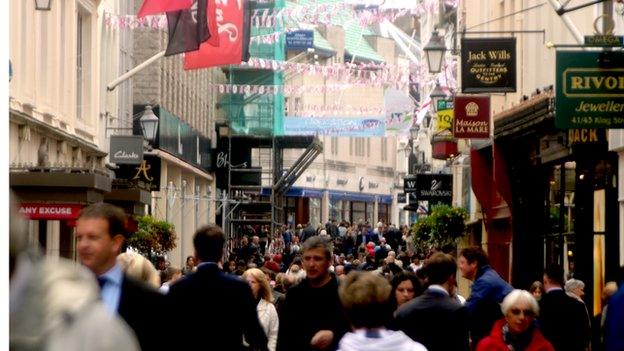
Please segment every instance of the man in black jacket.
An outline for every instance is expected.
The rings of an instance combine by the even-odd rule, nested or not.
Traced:
[[[587,350],[590,338],[590,322],[584,304],[576,299],[566,294],[562,287],[564,274],[563,269],[557,265],[553,265],[546,268],[543,278],[546,294],[543,295],[540,301],[540,312],[539,323],[543,334],[557,351],[577,351]]]
[[[158,312],[165,309],[165,300],[163,295],[141,282],[126,276],[117,262],[116,258],[122,247],[124,239],[126,216],[120,208],[104,203],[96,203],[82,209],[76,224],[77,251],[81,262],[95,274],[100,285],[102,299],[108,311],[112,314],[119,314],[133,330],[143,351],[158,350],[163,348],[158,338],[154,337],[154,331],[160,328],[159,321],[168,318]]]
[[[306,278],[299,284],[289,290],[281,309],[277,351],[336,350],[341,337],[348,331],[348,323],[345,318],[338,294],[338,284],[336,279],[329,271],[332,256],[328,243],[321,236],[315,236],[305,241],[303,248],[303,266],[306,272]]]
[[[196,258],[199,262],[196,272],[183,278],[172,285],[167,296],[170,301],[174,324],[180,329],[171,335],[177,335],[175,349],[188,350],[217,345],[223,350],[243,350],[243,334],[252,349],[267,350],[267,338],[259,322],[255,302],[249,285],[243,281],[223,273],[218,265],[222,260],[225,237],[221,229],[213,224],[198,229],[193,238]]]
[[[467,310],[455,298],[451,297],[455,286],[455,278],[457,267],[455,260],[449,255],[441,253],[436,253],[428,261],[427,265],[423,268],[428,278],[429,286],[423,294],[408,302],[399,309],[396,316],[396,326],[414,340],[421,343],[430,351],[445,351],[450,350],[465,351],[469,350]]]

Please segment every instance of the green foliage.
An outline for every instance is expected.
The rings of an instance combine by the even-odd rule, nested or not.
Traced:
[[[467,216],[466,210],[462,208],[457,208],[441,204],[433,207],[429,216],[421,219],[413,225],[411,229],[416,250],[420,253],[425,253],[434,249],[449,252],[455,249],[459,239],[466,234],[466,227],[465,223]]]
[[[176,236],[173,225],[165,221],[158,220],[148,215],[140,217],[137,217],[138,225],[138,230],[129,237],[127,241],[127,244],[138,251],[143,255],[147,257],[152,257],[162,255],[176,247]]]

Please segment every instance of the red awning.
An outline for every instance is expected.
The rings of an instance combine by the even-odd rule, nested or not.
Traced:
[[[511,217],[511,212],[508,205],[512,201],[509,180],[502,153],[491,148],[486,148],[481,150],[471,149],[471,169],[472,189],[476,196],[484,211],[486,216],[485,220],[487,226],[491,220]]]

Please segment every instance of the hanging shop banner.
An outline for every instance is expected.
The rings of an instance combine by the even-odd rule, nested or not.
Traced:
[[[384,106],[386,117],[386,131],[390,134],[405,135],[409,134],[409,130],[412,125],[415,114],[415,105],[411,97],[403,91],[389,87],[386,92],[384,98]]]
[[[397,203],[403,203],[401,204],[407,203],[407,194],[405,193],[398,193],[397,196]]]
[[[314,38],[312,30],[295,30],[297,31],[287,32],[286,35],[286,48],[289,50],[304,50],[308,48],[314,48]]]
[[[447,204],[451,204],[452,198],[452,175],[448,174],[418,174],[416,177],[416,197],[418,201],[429,201],[434,203],[441,202]]]
[[[114,171],[116,179],[123,179],[130,183],[142,182],[148,185],[151,191],[160,191],[161,165],[161,160],[158,156],[146,154],[140,164],[136,165],[120,165],[118,169]]]
[[[82,206],[78,204],[56,204],[34,203],[22,203],[19,207],[19,213],[29,219],[36,220],[60,220],[77,219]]]
[[[437,115],[437,123],[436,132],[440,132],[445,130],[449,130],[449,132],[452,128],[454,116],[454,110],[452,109],[446,109],[444,110],[438,110]]]
[[[456,138],[463,138],[486,139],[490,137],[490,96],[456,96],[454,106],[455,112],[455,116],[453,124],[453,136]]]
[[[555,123],[557,128],[624,128],[624,69],[622,65],[624,61],[624,52],[614,51],[588,52],[584,51],[558,51],[556,58],[556,108]]]
[[[297,117],[287,116],[284,120],[284,135],[314,135],[337,136],[363,137],[378,136],[385,136],[385,124],[384,117],[378,116],[363,118],[335,117],[327,118]]]
[[[404,178],[404,193],[408,194],[417,192],[417,186],[416,179],[412,174],[411,176]]]
[[[462,86],[462,92],[467,93],[504,92],[516,92],[516,38],[503,38],[471,39],[463,38],[461,42]]]
[[[110,151],[109,155],[111,163],[120,164],[140,164],[143,159],[143,136],[125,135],[114,135],[110,137]]]

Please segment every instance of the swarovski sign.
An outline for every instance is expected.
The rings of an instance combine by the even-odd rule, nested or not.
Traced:
[[[120,164],[140,164],[143,160],[143,136],[125,135],[116,135],[110,137],[110,150],[109,155],[111,163]]]
[[[448,174],[418,174],[416,177],[416,196],[419,201],[427,200],[433,202],[440,202],[450,204],[452,200],[452,175]]]

